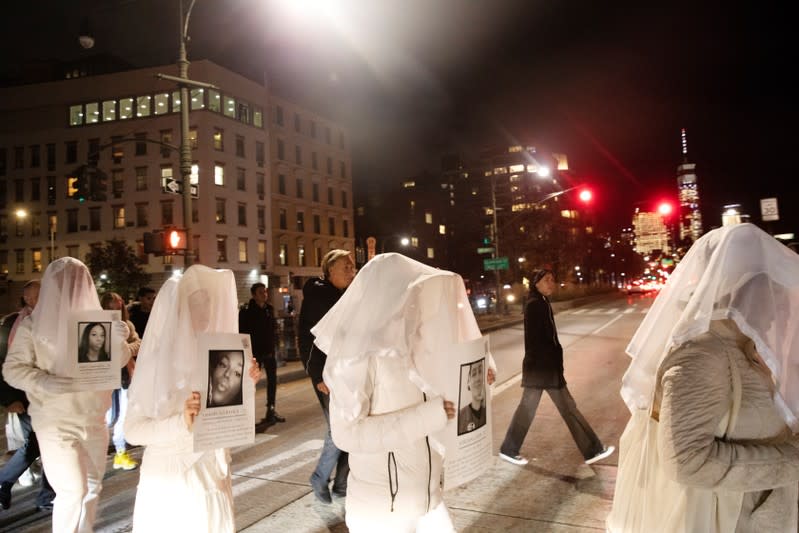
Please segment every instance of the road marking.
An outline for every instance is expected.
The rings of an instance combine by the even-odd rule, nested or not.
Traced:
[[[619,309],[617,308],[614,308],[607,310],[603,313],[606,314],[615,314],[619,312]]]
[[[576,315],[585,313],[589,311],[589,309],[585,308],[581,309],[579,309],[575,311],[574,311],[570,314]]]
[[[629,307],[622,312],[625,314],[630,314],[636,311],[636,309],[632,307]]]
[[[317,460],[316,454],[310,455],[305,459],[291,460],[301,455],[320,450],[323,444],[321,439],[311,439],[283,453],[267,458],[246,468],[233,472],[233,476],[248,476],[271,466],[285,462],[289,465],[267,472],[268,478],[264,477],[249,478],[242,482],[234,483],[233,488],[234,497],[254,489],[272,480],[277,479],[296,470],[304,468],[306,464]]]
[[[590,333],[589,336],[597,334],[624,316],[621,314],[619,314],[595,330]]]

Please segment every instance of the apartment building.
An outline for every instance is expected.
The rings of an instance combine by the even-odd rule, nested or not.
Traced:
[[[0,274],[9,286],[39,276],[53,258],[68,256],[84,259],[89,249],[111,239],[123,239],[136,249],[156,287],[184,263],[181,256],[156,257],[144,253],[143,233],[169,226],[183,226],[183,197],[169,191],[168,184],[180,178],[178,150],[171,148],[180,144],[180,93],[173,83],[156,78],[157,73],[176,75],[175,65],[90,76],[82,76],[77,70],[56,81],[0,89]],[[198,190],[193,202],[191,238],[201,264],[234,270],[241,299],[248,297],[247,287],[256,280],[269,283],[278,310],[297,297],[304,279],[319,274],[320,257],[330,248],[353,249],[351,156],[348,132],[342,126],[270,92],[268,88],[209,61],[192,63],[191,78],[213,84],[218,90],[197,88],[190,91],[190,137],[192,145],[192,182]],[[110,176],[107,200],[79,202],[70,187],[75,168],[90,162]]]

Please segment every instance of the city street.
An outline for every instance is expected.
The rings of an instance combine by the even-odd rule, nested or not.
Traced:
[[[493,465],[484,477],[443,495],[460,532],[506,531],[545,532],[605,531],[603,521],[611,506],[618,453],[597,464],[587,467],[548,396],[544,398],[521,452],[531,462],[522,468],[499,460],[496,454],[521,393],[519,387],[523,342],[522,326],[517,319],[515,324],[490,332],[491,346],[499,370],[493,390]],[[308,379],[295,379],[279,385],[277,409],[288,420],[257,435],[255,444],[232,450],[237,527],[243,532],[347,532],[343,516],[344,500],[335,499],[332,505],[319,504],[313,495],[308,480],[317,460],[323,437],[323,417]],[[569,309],[563,304],[556,304],[556,321],[565,351],[566,379],[579,408],[606,445],[617,445],[629,415],[619,395],[620,381],[629,361],[623,350],[654,299],[646,295],[629,295],[612,294],[586,305]],[[130,530],[138,471],[111,470],[110,457],[96,527],[97,531],[121,532]],[[42,532],[51,530],[49,516],[35,511],[34,499],[36,487],[14,488],[12,509],[0,512],[0,531]],[[259,386],[257,397],[258,417],[263,416],[265,390]],[[132,455],[139,460],[143,448],[133,448]]]

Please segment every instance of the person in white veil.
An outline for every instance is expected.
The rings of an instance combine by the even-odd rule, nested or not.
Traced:
[[[441,396],[441,357],[453,344],[479,338],[481,334],[468,302],[462,279],[454,273],[433,268],[396,253],[379,254],[366,264],[341,298],[312,330],[317,347],[328,355],[323,378],[330,391],[330,421],[333,440],[338,447],[349,452],[350,469],[346,503],[346,522],[350,532],[455,531],[442,499],[440,485],[444,446],[431,437],[456,416],[454,404]],[[494,380],[494,364],[490,359],[489,382]]]
[[[25,318],[19,327],[3,368],[4,377],[9,384],[26,392],[30,402],[29,412],[39,443],[44,468],[55,493],[52,526],[54,532],[92,532],[105,470],[108,436],[104,416],[111,403],[111,391],[81,391],[70,376],[74,357],[67,345],[68,316],[74,311],[102,310],[94,283],[87,267],[77,259],[67,257],[51,262],[44,273],[38,303],[31,315]],[[125,341],[130,330],[122,320],[112,323],[112,342],[122,355],[119,361],[123,367],[128,361],[130,353]]]
[[[180,531],[226,533],[235,531],[229,452],[225,448],[193,453],[192,427],[200,408],[200,390],[207,386],[207,377],[203,375],[198,348],[198,334],[203,333],[238,333],[238,306],[234,276],[231,270],[216,270],[200,265],[192,265],[181,278],[173,277],[166,281],[159,291],[149,319],[147,330],[139,352],[135,374],[130,386],[128,410],[124,431],[128,442],[147,446],[142,459],[133,518],[133,532],[169,532]],[[250,365],[250,376],[255,382],[260,377],[257,362]]]
[[[643,531],[645,521],[661,515],[658,526],[665,529],[676,523],[683,531],[797,531],[799,459],[796,436],[799,402],[799,256],[751,223],[714,229],[693,244],[657,298],[626,349],[632,360],[622,382],[622,396],[633,415],[624,434],[639,435],[634,426],[650,416],[657,422],[656,453],[647,455],[671,483],[676,483],[674,502],[660,489],[657,494],[643,494],[655,503],[649,512],[633,509],[635,497],[620,497],[640,489],[641,477],[635,474],[643,467],[627,460],[648,444],[646,440],[622,442],[616,493],[607,525],[609,531]]]

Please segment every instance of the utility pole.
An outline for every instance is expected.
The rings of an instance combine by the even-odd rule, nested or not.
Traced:
[[[191,142],[189,135],[189,114],[191,103],[189,92],[190,87],[206,89],[219,89],[214,85],[189,79],[188,74],[189,62],[187,58],[186,44],[189,40],[188,28],[191,12],[197,0],[191,0],[184,15],[183,0],[178,0],[179,8],[179,52],[177,64],[179,71],[178,77],[161,74],[157,74],[157,78],[176,82],[180,89],[180,128],[181,132],[180,155],[180,168],[183,204],[183,227],[186,231],[186,247],[184,259],[185,267],[191,266],[195,260],[194,241],[192,231],[192,221],[191,169],[192,165]]]
[[[499,236],[497,216],[496,193],[496,188],[495,184],[496,178],[492,171],[491,178],[491,191],[492,213],[492,233],[493,247],[492,258],[496,259],[496,258],[500,257],[499,252]],[[499,270],[495,264],[494,273],[496,288],[496,296],[497,300],[495,308],[495,314],[500,314],[500,307],[502,304],[502,299],[501,295],[502,289],[500,281],[500,275]]]

